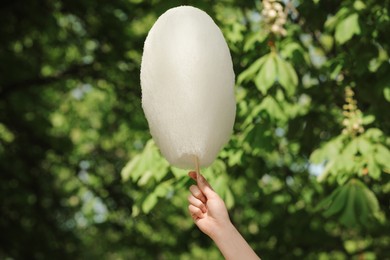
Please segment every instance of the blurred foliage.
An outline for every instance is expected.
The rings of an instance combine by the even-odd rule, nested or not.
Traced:
[[[0,128],[0,231],[0,259],[218,259],[222,258],[215,245],[194,226],[187,212],[188,187],[191,182],[184,171],[170,167],[152,142],[140,103],[139,71],[144,39],[157,17],[171,7],[186,4],[201,8],[212,16],[223,32],[231,50],[236,74],[237,117],[233,137],[214,164],[203,172],[228,205],[232,220],[257,253],[264,259],[388,259],[390,252],[390,150],[390,122],[388,112],[390,108],[389,18],[390,0],[300,1],[142,1],[136,0],[104,1],[62,1],[58,0],[26,1],[16,0],[3,3],[0,9]]]

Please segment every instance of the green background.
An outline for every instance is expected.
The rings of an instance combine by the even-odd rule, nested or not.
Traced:
[[[143,43],[148,31],[158,17],[169,8],[185,4],[195,6],[207,12],[222,30],[231,51],[236,77],[237,116],[232,137],[214,164],[203,172],[229,207],[231,219],[256,252],[264,259],[390,259],[390,150],[390,71],[389,56],[390,0],[344,1],[297,0],[281,2],[287,16],[284,35],[269,33],[270,22],[264,19],[264,5],[259,1],[146,1],[128,0],[112,1],[92,0],[70,1],[49,0],[33,1],[14,0],[1,5],[0,16],[0,259],[222,259],[221,255],[213,242],[195,227],[187,211],[188,188],[191,182],[184,171],[170,167],[162,157],[152,141],[142,109],[139,76]]]

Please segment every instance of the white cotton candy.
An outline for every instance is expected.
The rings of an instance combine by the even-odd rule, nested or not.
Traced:
[[[151,135],[165,157],[171,165],[184,169],[195,168],[195,156],[199,158],[200,166],[207,167],[214,161],[222,147],[227,143],[231,135],[235,117],[236,107],[234,95],[234,73],[229,49],[220,30],[209,15],[199,9],[188,6],[181,6],[169,10],[159,17],[151,29],[145,41],[141,67],[142,104],[150,129]]]

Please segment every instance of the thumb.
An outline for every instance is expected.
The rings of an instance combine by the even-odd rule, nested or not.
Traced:
[[[204,177],[203,175],[199,174],[198,178],[197,179],[197,184],[199,188],[202,192],[208,199],[214,197],[216,193],[215,192],[212,188],[211,186]]]
[[[197,173],[194,171],[190,171],[188,174],[190,178],[191,178],[195,181],[197,181],[197,185],[198,187],[204,195],[208,198],[212,197],[216,195],[215,191],[213,190],[211,186],[204,177],[204,176],[199,173],[198,178],[197,177]]]

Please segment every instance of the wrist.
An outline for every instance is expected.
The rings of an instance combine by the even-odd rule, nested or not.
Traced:
[[[211,237],[216,244],[223,255],[225,259],[249,259],[258,260],[260,259],[238,231],[233,224],[229,220],[229,224],[225,224],[223,228],[219,228]]]
[[[214,232],[211,233],[210,236],[211,239],[218,244],[218,242],[222,241],[234,235],[237,231],[233,224],[232,224],[230,220],[226,222],[218,225],[217,226]]]

